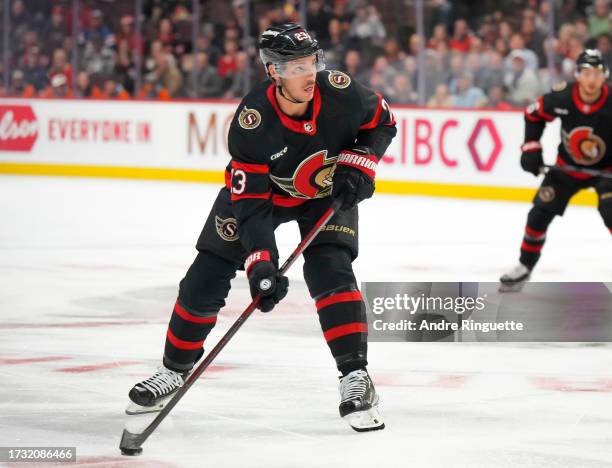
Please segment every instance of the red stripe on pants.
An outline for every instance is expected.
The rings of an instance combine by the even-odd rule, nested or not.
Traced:
[[[174,311],[182,318],[189,322],[203,324],[215,324],[217,320],[217,316],[207,317],[198,317],[191,314],[182,307],[178,301],[177,301],[175,305]]]
[[[348,292],[344,292],[333,294],[322,299],[316,302],[316,307],[318,311],[330,305],[342,302],[361,301],[362,297],[359,291],[352,291]]]
[[[368,329],[367,323],[355,322],[334,327],[324,332],[324,336],[327,342],[331,341],[337,338],[351,334],[358,333],[367,333]]]
[[[184,350],[193,350],[200,349],[203,345],[205,340],[203,340],[196,342],[185,341],[178,338],[172,333],[170,329],[168,329],[167,334],[167,338],[171,344],[177,348]]]

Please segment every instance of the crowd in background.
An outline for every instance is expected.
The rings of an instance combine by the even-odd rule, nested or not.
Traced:
[[[306,5],[307,27],[325,49],[327,68],[343,70],[385,96],[390,103],[413,104],[420,102],[433,107],[492,107],[501,109],[525,106],[557,81],[572,79],[575,59],[584,47],[598,47],[608,64],[612,65],[611,5],[609,0],[571,1],[531,0],[470,1],[425,0],[424,42],[417,33],[413,1],[309,0]],[[272,1],[252,0],[247,13],[244,1],[199,0],[199,20],[194,22],[192,0],[143,0],[138,33],[133,0],[81,0],[75,20],[72,0],[11,0],[8,51],[8,87],[0,87],[0,95],[123,99],[138,98],[241,98],[248,89],[267,77],[258,59],[255,39],[271,25],[300,20],[299,0]],[[420,101],[418,69],[423,71]],[[551,7],[555,21],[550,23]]]

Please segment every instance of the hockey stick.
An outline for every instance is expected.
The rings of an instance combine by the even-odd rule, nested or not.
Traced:
[[[259,303],[260,297],[258,294],[205,358],[189,376],[183,385],[151,423],[140,433],[132,433],[124,428],[120,444],[121,452],[125,455],[139,455],[142,451],[142,445],[165,418],[226,345],[254,311]],[[279,274],[284,274],[317,236],[323,227],[339,209],[343,199],[337,199],[330,206],[283,264],[279,270]]]
[[[596,170],[570,165],[563,166],[549,165],[544,165],[542,168],[544,173],[554,170],[562,172],[569,172],[567,171],[577,172],[596,177],[599,177],[607,179],[612,179],[612,173]]]

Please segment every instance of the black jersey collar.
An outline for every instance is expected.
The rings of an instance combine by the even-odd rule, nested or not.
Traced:
[[[308,135],[315,135],[317,131],[316,121],[321,107],[321,96],[317,85],[315,83],[314,92],[312,114],[312,118],[309,120],[302,120],[294,119],[285,114],[280,108],[275,95],[275,85],[271,83],[266,92],[269,101],[273,108],[274,108],[282,123],[286,128],[295,132],[302,133]]]
[[[586,103],[581,100],[579,92],[579,87],[578,83],[574,83],[572,93],[573,101],[575,105],[582,113],[587,114],[591,114],[599,110],[604,104],[608,98],[609,90],[606,84],[603,85],[601,94],[599,98],[593,103]]]

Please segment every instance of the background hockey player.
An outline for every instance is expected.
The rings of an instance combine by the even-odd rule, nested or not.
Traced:
[[[564,166],[580,166],[605,172],[612,171],[612,102],[606,81],[610,74],[598,50],[588,49],[580,54],[576,61],[575,83],[561,85],[551,92],[542,96],[525,110],[525,139],[522,146],[521,165],[523,169],[537,176],[541,173],[544,165],[540,140],[546,124],[558,117],[561,121],[561,137],[556,164],[559,170],[548,171],[533,201],[533,206],[528,215],[521,249],[519,265],[500,279],[502,291],[517,290],[528,280],[533,269],[538,261],[545,242],[547,229],[556,215],[562,216],[569,201],[580,189],[594,187],[598,196],[598,209],[607,229],[612,233],[612,179],[594,176],[577,171],[563,170]]]
[[[355,430],[383,429],[384,425],[377,411],[378,397],[367,371],[367,326],[364,306],[351,265],[358,254],[358,202],[373,196],[376,166],[396,132],[394,117],[382,97],[356,83],[349,75],[338,71],[324,71],[323,55],[317,42],[299,25],[291,23],[265,30],[260,40],[260,56],[270,79],[249,93],[240,104],[231,123],[228,139],[232,160],[226,172],[226,186],[221,189],[197,243],[198,255],[180,284],[179,293],[168,327],[162,368],[150,378],[136,385],[130,392],[131,405],[127,413],[157,411],[180,386],[203,352],[204,341],[215,324],[237,270],[245,266],[252,296],[261,295],[260,310],[268,312],[287,294],[288,279],[278,274],[278,253],[273,230],[282,223],[296,220],[303,236],[330,206],[331,199],[342,199],[342,207],[304,253],[304,278],[315,304],[323,333],[340,373],[340,413]]]

